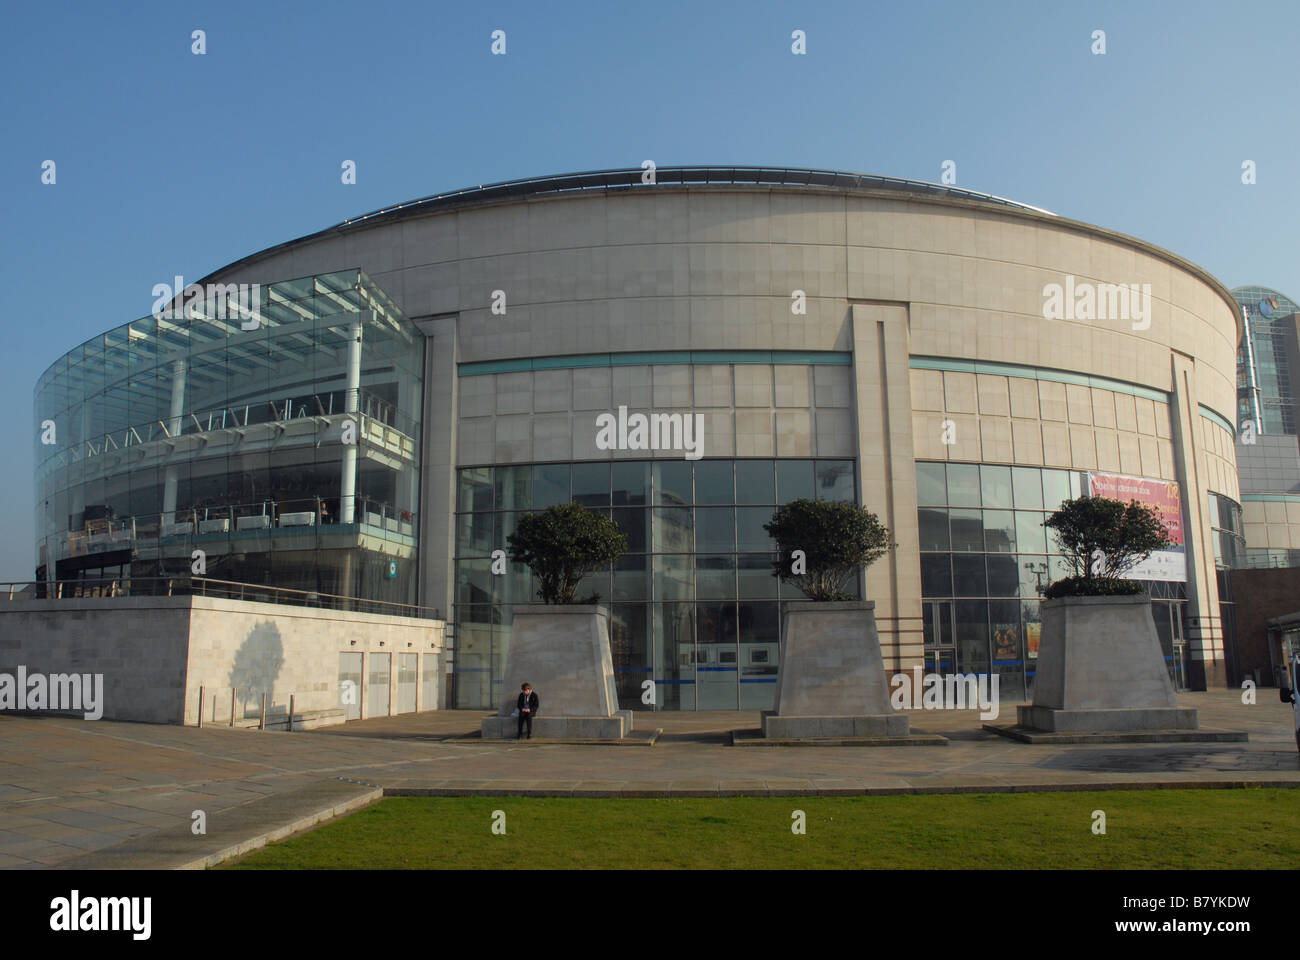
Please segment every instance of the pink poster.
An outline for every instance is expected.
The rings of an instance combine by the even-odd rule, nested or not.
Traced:
[[[1098,496],[1118,500],[1127,504],[1131,499],[1158,512],[1164,522],[1172,545],[1169,549],[1181,549],[1184,545],[1179,484],[1175,482],[1145,479],[1109,474],[1089,473],[1089,492],[1091,496]]]

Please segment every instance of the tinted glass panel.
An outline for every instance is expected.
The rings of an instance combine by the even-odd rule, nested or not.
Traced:
[[[945,465],[941,463],[917,463],[918,505],[947,505],[947,498]]]
[[[805,460],[777,460],[777,492],[780,503],[787,503],[796,499],[813,499],[815,494],[813,462]]]
[[[1041,509],[1043,505],[1042,500],[1042,494],[1041,471],[1036,468],[1025,468],[1017,467],[1012,469],[1012,473],[1014,493],[1014,506],[1018,508]]]
[[[1047,553],[1046,528],[1041,526],[1044,516],[1040,513],[1024,511],[1016,511],[1015,515],[1016,527],[1016,547],[1018,552],[1025,553]]]
[[[729,504],[733,502],[732,462],[728,461],[700,461],[695,464],[695,494],[697,503],[706,504]]]
[[[984,551],[982,511],[976,510],[949,509],[952,550],[958,552]]]
[[[535,508],[540,509],[553,505],[569,502],[570,467],[566,464],[534,465],[532,482],[533,492],[533,504]]]
[[[646,504],[650,473],[650,464],[645,462],[614,462],[612,466],[613,502],[615,506],[626,505],[630,506]]]
[[[940,555],[921,555],[921,566],[922,595],[928,597],[946,597],[952,595],[952,578],[950,557],[947,553]]]
[[[985,531],[985,549],[991,552],[1014,552],[1016,547],[1015,536],[1015,520],[1012,510],[984,510],[983,515],[983,520]]]
[[[949,550],[949,535],[947,510],[922,508],[918,512],[918,522],[920,546],[920,551]]]
[[[947,464],[948,491],[949,505],[964,507],[978,507],[980,503],[980,489],[979,466],[969,464]]]
[[[1017,596],[1019,587],[1019,577],[1016,557],[1011,555],[989,555],[987,559],[988,581],[988,595],[995,597],[1012,597]]]
[[[980,469],[981,483],[982,505],[986,507],[1010,508],[1012,504],[1011,472],[1009,467],[982,465]]]
[[[572,465],[572,497],[574,501],[586,506],[608,506],[610,502],[610,465],[606,463],[582,463]]]
[[[654,489],[654,503],[659,504],[691,504],[692,500],[691,463],[684,461],[666,461],[653,463]]]
[[[774,463],[769,460],[740,460],[735,463],[737,503],[768,504],[776,504]]]
[[[963,556],[953,556],[954,584],[955,596],[980,597],[987,596],[987,583],[984,555]]]
[[[855,486],[852,461],[816,461],[816,484],[817,498],[821,500],[855,502],[854,490]]]

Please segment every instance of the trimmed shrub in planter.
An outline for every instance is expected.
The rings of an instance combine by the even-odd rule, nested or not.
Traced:
[[[1120,596],[1144,593],[1141,585],[1122,576],[1156,551],[1170,544],[1164,524],[1158,512],[1135,501],[1126,505],[1115,499],[1085,496],[1065,501],[1043,525],[1051,529],[1074,575],[1052,583],[1043,593],[1046,599],[1070,596]]]
[[[852,503],[798,499],[779,507],[764,528],[778,544],[779,558],[774,564],[774,575],[783,581],[794,584],[810,599],[824,602],[858,599],[845,589],[859,568],[866,567],[896,545],[890,533],[872,512]]]
[[[523,516],[508,540],[512,560],[526,564],[539,582],[538,594],[544,604],[596,603],[599,596],[576,601],[573,594],[582,578],[619,559],[627,548],[627,539],[609,517],[591,511],[576,503],[550,506],[539,513]]]

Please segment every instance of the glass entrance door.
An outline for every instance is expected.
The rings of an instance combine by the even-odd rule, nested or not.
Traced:
[[[923,605],[923,617],[925,668],[926,672],[944,675],[956,673],[958,669],[955,640],[953,602],[949,600],[924,600]]]

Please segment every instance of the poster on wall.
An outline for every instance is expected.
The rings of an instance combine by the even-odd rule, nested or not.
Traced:
[[[1156,511],[1162,518],[1172,545],[1165,550],[1156,552],[1124,575],[1126,579],[1186,582],[1187,578],[1180,490],[1178,482],[1138,478],[1114,474],[1088,473],[1089,495],[1110,498],[1126,503],[1133,500]]]
[[[1027,658],[1034,659],[1038,658],[1039,645],[1041,630],[1041,622],[1027,621],[1025,625],[1026,639],[1026,652]]]
[[[1017,660],[1019,656],[1018,641],[1019,624],[994,624],[994,653],[992,658],[996,661]]]

